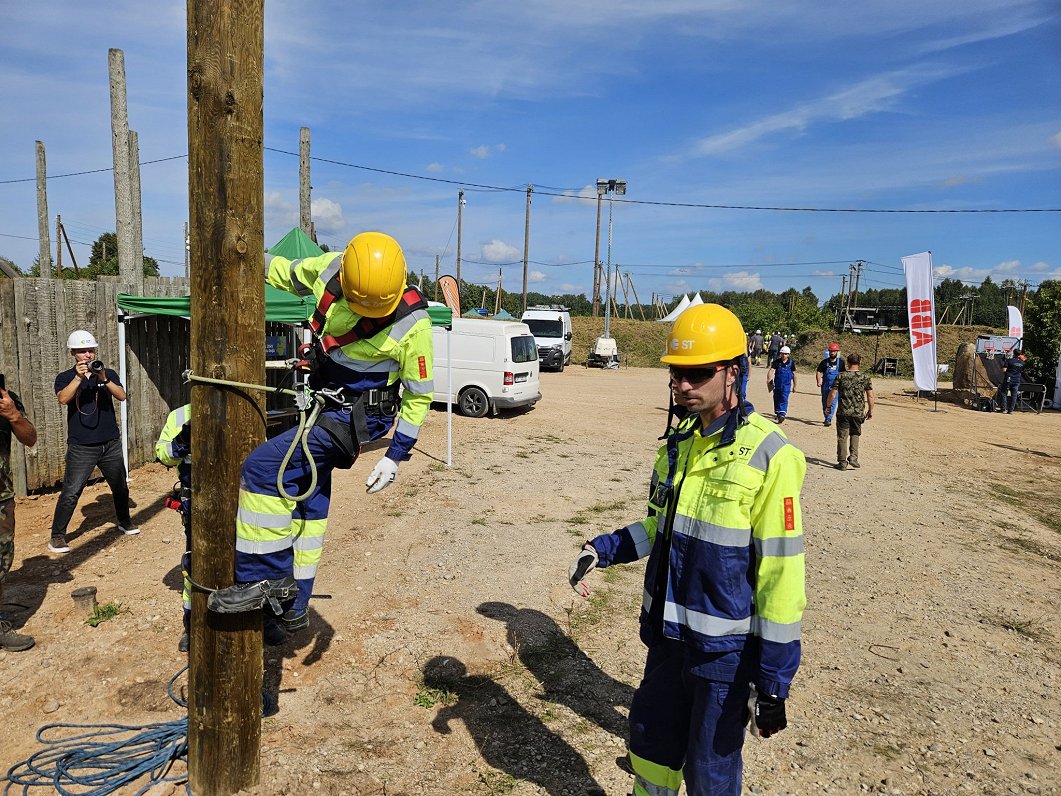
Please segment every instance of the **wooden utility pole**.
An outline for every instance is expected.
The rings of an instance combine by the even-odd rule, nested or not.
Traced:
[[[631,316],[631,311],[628,291],[626,283],[620,272],[618,263],[615,267],[615,276],[618,283],[622,288],[624,293],[625,312],[623,317],[630,318]]]
[[[45,279],[52,275],[52,262],[50,246],[49,221],[47,199],[47,185],[45,147],[42,141],[37,140],[35,144],[36,158],[36,183],[38,222],[39,246],[39,253],[38,258],[40,269],[40,276]]]
[[[300,227],[307,236],[313,237],[311,210],[310,148],[310,129],[306,127],[300,127],[300,143],[299,147],[300,157]]]
[[[501,305],[502,281],[502,270],[499,266],[499,274],[495,299],[495,303],[494,316],[500,311]]]
[[[188,130],[191,261],[191,369],[196,375],[264,385],[263,97],[264,0],[188,0]],[[263,670],[261,611],[219,615],[206,610],[206,593],[193,592],[188,704],[189,786],[199,796],[226,796],[259,783]],[[192,578],[209,589],[233,584],[235,520],[240,466],[245,458],[265,437],[263,393],[193,383],[191,390],[193,467],[192,478]]]
[[[116,231],[119,265],[119,277],[122,284],[128,286],[142,284],[142,268],[139,283],[136,276],[133,248],[129,158],[129,137],[124,54],[122,50],[111,48],[108,55],[110,87],[112,145],[116,220]]]
[[[530,213],[531,207],[531,196],[533,189],[533,185],[528,184],[526,196],[525,225],[525,236],[523,266],[522,305],[522,311],[526,313],[527,305],[528,280],[529,248]]]
[[[627,279],[630,290],[634,297],[641,315],[643,321],[647,320],[643,306],[641,305],[639,297],[637,295],[631,275],[628,272]]]
[[[461,288],[461,257],[462,235],[462,209],[465,203],[463,190],[460,190],[458,196],[457,242],[456,265],[456,276],[458,295]]]
[[[75,277],[80,277],[79,268],[72,247],[69,237],[65,230],[65,226],[61,222],[61,217],[57,215],[57,223],[62,239],[66,243],[67,251],[70,256],[71,262],[73,266]]]
[[[142,294],[144,285],[144,264],[142,224],[142,208],[140,174],[138,134],[130,129],[129,134],[130,203],[131,211],[131,226],[135,275],[135,284],[137,288],[137,293]]]
[[[439,286],[438,284],[440,276],[440,255],[436,254],[435,261],[434,291],[433,301],[438,301]]]
[[[599,313],[600,285],[600,273],[601,269],[599,252],[600,242],[600,230],[602,193],[598,188],[596,215],[596,223],[595,246],[593,280],[592,311],[593,316],[597,317]]]

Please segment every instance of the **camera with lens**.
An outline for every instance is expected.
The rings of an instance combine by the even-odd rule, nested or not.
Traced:
[[[101,360],[97,359],[91,361],[88,366],[90,372],[97,374],[104,372],[105,366]]]

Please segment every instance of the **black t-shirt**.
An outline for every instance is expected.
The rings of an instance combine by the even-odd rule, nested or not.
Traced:
[[[89,445],[100,444],[119,438],[120,434],[116,419],[114,401],[106,385],[100,383],[96,375],[90,375],[87,379],[82,380],[75,397],[67,406],[68,443],[72,444]],[[78,378],[75,367],[57,374],[54,389],[57,394],[74,380]],[[106,378],[119,386],[122,386],[117,373],[111,369],[105,368]]]

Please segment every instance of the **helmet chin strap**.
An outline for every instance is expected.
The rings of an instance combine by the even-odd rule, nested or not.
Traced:
[[[738,367],[738,376],[733,388],[737,396],[737,405],[729,413],[720,442],[718,447],[722,447],[732,444],[735,440],[736,433],[739,426],[746,423],[748,414],[755,409],[746,399],[745,388],[745,376],[748,372],[748,359],[745,354],[735,360]]]

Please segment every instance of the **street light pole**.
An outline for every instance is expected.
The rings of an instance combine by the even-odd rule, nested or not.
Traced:
[[[610,333],[611,303],[611,253],[613,237],[613,201],[610,194],[625,195],[627,184],[625,180],[617,179],[598,179],[596,183],[598,198],[598,209],[601,200],[605,195],[609,195],[608,245],[607,250],[607,266],[605,290],[604,330],[602,336],[598,338],[587,360],[587,366],[598,365],[605,368],[618,368],[619,355]],[[596,274],[599,264],[599,208],[598,211],[597,238],[598,242],[594,265]]]
[[[611,256],[613,233],[613,198],[609,195],[608,243],[607,250],[607,272],[605,292],[604,337],[610,339],[611,297],[611,283],[612,279]],[[607,194],[625,195],[627,184],[625,180],[607,180],[605,188]],[[598,194],[600,191],[600,180],[598,180]]]

